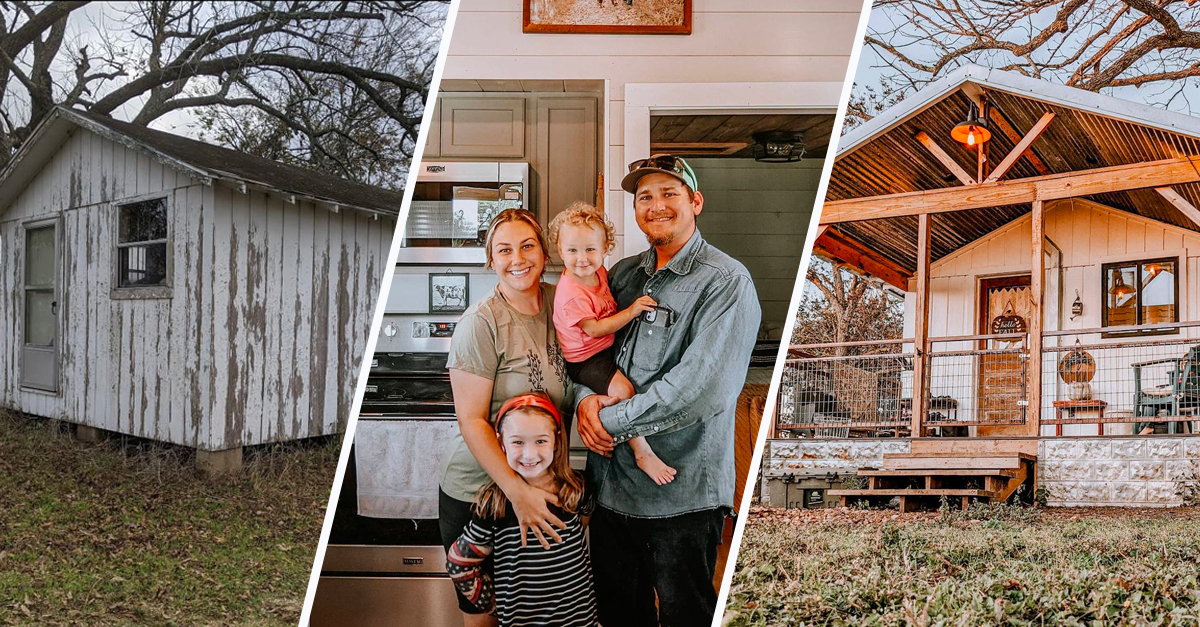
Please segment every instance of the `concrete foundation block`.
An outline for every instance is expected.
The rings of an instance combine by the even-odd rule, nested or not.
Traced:
[[[1114,459],[1142,459],[1146,457],[1146,441],[1142,439],[1123,439],[1121,440],[1114,440],[1111,445],[1112,455]]]
[[[1184,440],[1184,455],[1189,458],[1196,459],[1200,459],[1200,438],[1196,437],[1192,437]]]
[[[1177,458],[1182,456],[1184,449],[1182,438],[1152,438],[1147,441],[1147,457],[1153,459],[1158,459]]]
[[[210,451],[196,450],[196,466],[204,475],[213,476],[239,473],[243,466],[243,450],[241,446],[235,448],[218,451]]]
[[[97,428],[84,425],[77,425],[74,434],[74,438],[80,442],[91,443],[98,443],[108,439],[108,432],[102,429]]]
[[[1155,480],[1162,480],[1166,478],[1165,462],[1157,461],[1136,460],[1129,462],[1129,479],[1134,480],[1150,481]]]
[[[1137,506],[1147,501],[1147,488],[1148,482],[1115,482],[1112,487],[1112,500],[1125,506]]]

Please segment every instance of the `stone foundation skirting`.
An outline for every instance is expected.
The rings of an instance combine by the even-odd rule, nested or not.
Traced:
[[[1200,479],[1200,435],[1176,436],[1044,437],[1039,441],[1037,470],[1039,486],[1048,490],[1048,504],[1054,506],[1094,506],[1165,507],[1182,505],[1177,491],[1181,483]],[[767,477],[811,469],[839,469],[880,468],[885,453],[910,453],[910,440],[811,440],[775,439],[767,441],[762,468]]]

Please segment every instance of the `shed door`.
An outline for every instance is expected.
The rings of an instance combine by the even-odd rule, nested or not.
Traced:
[[[1026,360],[1013,352],[981,355],[979,363],[979,375],[977,404],[979,421],[997,424],[1020,424],[1024,423],[1025,407],[1020,402],[1026,398],[1025,379]],[[980,286],[980,305],[979,334],[991,334],[992,321],[1001,316],[1022,318],[1028,329],[1031,308],[1030,293],[1030,275],[982,280]],[[981,342],[981,349],[1008,349],[1025,348],[1025,341],[1008,341],[991,339]]]
[[[25,231],[24,308],[21,380],[22,386],[53,392],[58,392],[59,352],[57,245],[56,223],[28,227]]]

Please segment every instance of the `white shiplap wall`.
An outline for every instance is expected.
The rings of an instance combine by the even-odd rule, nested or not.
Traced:
[[[609,81],[607,118],[606,209],[618,229],[618,258],[624,249],[623,193],[618,185],[625,170],[624,145],[624,87],[626,83],[843,82],[863,5],[860,0],[753,0],[693,0],[693,34],[685,36],[669,35],[523,34],[521,0],[463,0],[460,6],[443,75],[443,79],[605,79]]]
[[[1195,320],[1200,308],[1200,234],[1080,199],[1047,204],[1045,236],[1062,252],[1062,275],[1047,259],[1045,327],[1046,331],[1097,328],[1102,325],[1101,310],[1103,301],[1101,267],[1105,263],[1163,257],[1179,257],[1179,295],[1180,321]],[[979,282],[981,278],[1030,273],[1030,217],[1026,215],[938,261],[931,266],[929,334],[931,338],[977,334]],[[1131,363],[1151,358],[1132,350],[1111,351],[1096,355],[1100,369],[1092,383],[1098,398],[1126,405],[1133,390]],[[1062,386],[1055,373],[1059,353],[1049,353],[1043,361],[1043,390],[1055,390]],[[905,337],[913,337],[915,293],[905,295]],[[1043,415],[1053,415],[1052,401],[1064,396],[1061,389],[1054,394],[1043,393]],[[1083,303],[1083,315],[1071,321],[1069,311],[1077,290]],[[936,343],[933,350],[957,350],[973,348],[970,342]],[[1080,339],[1085,343],[1118,343],[1130,340],[1089,335]],[[1047,339],[1046,346],[1074,344],[1075,336]],[[1199,330],[1189,329],[1180,334],[1184,338],[1200,337]],[[970,411],[972,399],[959,399],[964,411]]]
[[[83,130],[76,130],[0,219],[3,261],[0,265],[0,406],[98,428],[208,450],[215,450],[334,433],[348,412],[370,323],[371,307],[396,223],[345,210],[337,214],[308,202],[292,204],[260,192],[243,194],[224,184],[206,186],[142,153]],[[61,215],[60,328],[62,355],[61,394],[53,395],[21,389],[19,368],[23,318],[23,224],[27,219]],[[162,192],[168,196],[173,261],[172,298],[136,300],[110,299],[115,264],[112,201]]]
[[[708,159],[688,159],[695,170],[705,201],[698,223],[706,240],[744,264],[753,276],[763,313],[763,324],[773,338],[779,337],[784,324],[815,199],[824,159],[811,159],[792,164],[759,163],[751,159]]]

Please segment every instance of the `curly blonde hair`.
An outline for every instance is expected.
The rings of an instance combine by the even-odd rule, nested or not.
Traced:
[[[615,229],[612,223],[598,210],[593,205],[579,201],[572,204],[555,216],[548,225],[549,244],[557,250],[560,231],[564,225],[593,227],[604,233],[605,245],[605,254],[610,253],[615,247]]]

